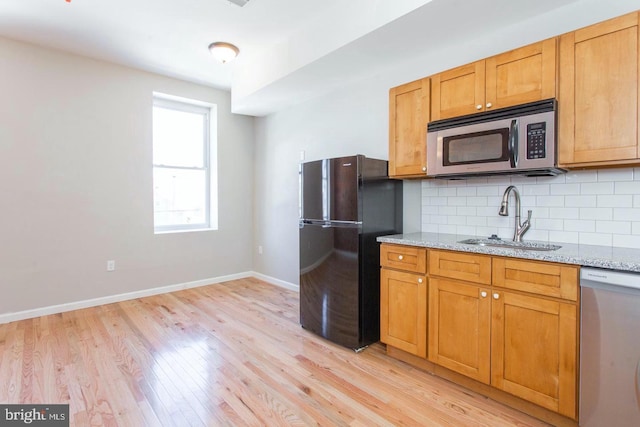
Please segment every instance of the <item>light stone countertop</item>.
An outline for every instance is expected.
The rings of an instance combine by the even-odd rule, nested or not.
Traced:
[[[623,271],[640,272],[640,249],[634,249],[624,248],[549,242],[536,242],[540,243],[548,243],[563,246],[559,249],[552,251],[537,251],[483,246],[459,243],[460,240],[485,237],[463,235],[432,233],[411,233],[377,237],[378,242],[466,252],[519,258],[579,265],[589,267],[603,268]]]

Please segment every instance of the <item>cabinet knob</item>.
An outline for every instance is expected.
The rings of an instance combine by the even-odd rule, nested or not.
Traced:
[[[494,293],[493,296],[494,299],[498,300],[500,297],[499,293]]]
[[[483,105],[480,104],[476,105],[476,109],[479,110],[483,109],[482,108],[482,106]]]
[[[486,104],[486,108],[491,108],[492,106],[492,102],[491,104],[490,102]]]
[[[423,172],[426,172],[427,169],[426,166],[423,166],[422,169]]]
[[[418,283],[421,283],[419,284],[423,283],[423,279],[421,278],[420,278],[418,279]]]
[[[398,260],[403,260],[403,256],[401,255],[399,255],[398,258]]]
[[[481,293],[481,297],[483,298],[487,297],[487,293],[486,291],[482,291]]]

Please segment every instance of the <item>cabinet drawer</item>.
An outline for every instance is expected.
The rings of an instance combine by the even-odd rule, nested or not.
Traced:
[[[575,266],[545,262],[527,261],[508,258],[502,258],[494,257],[493,262],[493,285],[510,289],[569,300],[577,302],[578,290],[579,267]]]
[[[490,256],[444,251],[430,251],[428,263],[429,267],[429,274],[483,284],[491,284],[491,260]]]
[[[380,262],[381,266],[390,268],[419,273],[426,273],[426,249],[422,248],[406,246],[386,244],[382,244],[380,250]]]

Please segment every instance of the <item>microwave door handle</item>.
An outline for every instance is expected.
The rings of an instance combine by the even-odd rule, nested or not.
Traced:
[[[518,123],[517,119],[513,119],[511,122],[509,136],[509,151],[510,163],[512,168],[516,168],[518,163],[518,144],[519,140],[518,129]]]

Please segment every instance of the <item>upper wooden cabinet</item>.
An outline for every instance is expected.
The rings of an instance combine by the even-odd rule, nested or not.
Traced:
[[[438,120],[486,111],[552,98],[556,97],[557,55],[557,38],[552,38],[504,53],[493,57],[437,74],[431,77],[432,91],[432,103],[431,120]]]
[[[426,130],[427,124],[430,119],[430,89],[429,78],[419,80],[390,89],[389,96],[389,176],[401,178],[422,177],[426,176]]]
[[[563,35],[560,40],[559,109],[559,163],[566,167],[636,164],[640,155],[638,150],[639,94],[639,42],[638,13],[632,13]]]
[[[431,100],[432,110],[431,120],[438,120],[453,117],[476,113],[485,109],[485,61],[483,60],[470,64],[466,65],[432,76],[432,85],[433,91]]]

